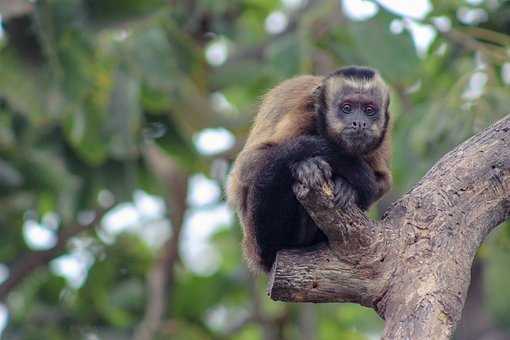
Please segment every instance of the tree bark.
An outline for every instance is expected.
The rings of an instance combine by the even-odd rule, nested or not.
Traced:
[[[470,270],[477,250],[489,232],[510,217],[510,115],[476,135],[447,154],[406,194],[392,205],[380,221],[371,221],[356,206],[341,210],[333,208],[332,187],[306,188],[299,182],[295,187],[296,196],[328,238],[328,243],[313,248],[285,250],[279,252],[270,276],[269,294],[273,300],[300,302],[354,302],[374,309],[385,320],[384,339],[450,339],[461,314],[470,280]]]

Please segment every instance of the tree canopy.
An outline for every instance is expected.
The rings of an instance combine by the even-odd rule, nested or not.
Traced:
[[[251,278],[242,259],[240,247],[241,230],[221,194],[229,166],[243,144],[261,95],[280,81],[299,74],[324,74],[349,63],[376,67],[391,86],[393,125],[393,162],[394,188],[370,213],[375,217],[397,197],[410,188],[446,151],[510,112],[510,2],[498,0],[415,1],[424,8],[413,12],[395,1],[285,0],[128,0],[12,0],[1,2],[0,69],[0,231],[0,296],[6,321],[5,339],[68,339],[76,335],[85,339],[296,339],[367,339],[380,335],[382,323],[374,312],[355,305],[301,305],[277,303],[266,298],[264,278]],[[508,337],[510,325],[510,268],[510,230],[507,224],[480,249],[464,317],[458,332],[459,339],[472,339],[495,334]]]

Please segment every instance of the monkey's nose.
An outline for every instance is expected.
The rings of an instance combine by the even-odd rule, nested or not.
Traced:
[[[353,121],[352,124],[352,128],[356,130],[359,129],[365,129],[367,127],[367,123],[362,121]]]

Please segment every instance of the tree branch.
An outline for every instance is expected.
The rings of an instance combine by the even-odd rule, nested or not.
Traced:
[[[308,193],[298,198],[317,224],[328,237],[329,243],[306,249],[283,250],[278,253],[270,278],[269,294],[273,300],[300,302],[354,302],[373,308],[386,320],[383,339],[450,339],[460,317],[470,279],[470,269],[477,250],[489,232],[510,217],[510,115],[448,153],[432,168],[418,184],[392,206],[379,222],[371,221],[360,211],[354,207],[341,211],[334,209],[330,193],[333,188],[309,189]]]
[[[176,162],[164,154],[155,145],[148,145],[145,151],[147,160],[153,172],[161,181],[161,183],[167,185],[167,209],[170,221],[172,225],[172,233],[169,239],[162,245],[157,258],[148,274],[146,279],[147,293],[147,302],[143,319],[134,332],[133,340],[149,340],[154,338],[161,326],[161,323],[165,313],[171,288],[174,280],[174,269],[178,259],[179,246],[184,216],[187,209],[188,174],[179,167]]]
[[[47,265],[50,261],[59,256],[64,252],[68,240],[81,233],[94,227],[102,218],[108,210],[96,211],[94,217],[88,224],[77,224],[70,227],[62,228],[57,240],[57,243],[50,249],[42,251],[33,251],[28,253],[15,262],[10,268],[8,279],[1,284],[0,285],[0,301],[4,301],[10,292],[28,276],[40,267]]]

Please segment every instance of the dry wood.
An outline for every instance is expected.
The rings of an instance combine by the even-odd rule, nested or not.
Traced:
[[[334,208],[330,196],[331,188],[298,190],[298,198],[317,224],[328,235],[329,243],[311,249],[298,249],[279,251],[270,277],[269,294],[273,300],[300,302],[354,302],[373,308],[385,320],[384,339],[450,339],[461,314],[470,280],[470,271],[475,254],[489,232],[510,217],[510,115],[476,135],[447,154],[405,195],[393,204],[380,221],[371,221],[360,211],[353,207],[342,211]]]

